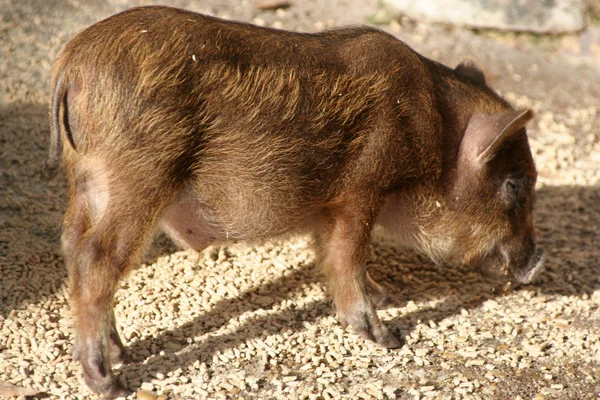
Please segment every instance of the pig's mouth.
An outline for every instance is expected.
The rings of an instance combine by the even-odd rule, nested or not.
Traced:
[[[515,278],[517,282],[523,284],[527,284],[533,281],[539,274],[543,268],[545,262],[546,254],[545,250],[542,248],[536,248],[529,258],[527,265],[524,269],[522,269],[515,274]]]
[[[539,247],[535,247],[525,261],[518,262],[499,246],[493,250],[479,263],[482,272],[486,275],[496,279],[503,277],[505,279],[510,276],[509,280],[511,285],[529,284],[536,278],[543,269],[546,255],[545,250]],[[503,269],[500,265],[504,265]]]

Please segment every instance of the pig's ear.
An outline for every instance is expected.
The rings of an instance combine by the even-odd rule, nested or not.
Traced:
[[[486,80],[485,75],[483,71],[475,61],[467,59],[463,61],[455,68],[455,72],[472,80],[477,83],[482,84],[486,84]]]
[[[499,149],[511,139],[525,132],[523,130],[528,122],[532,119],[534,114],[532,110],[527,110],[521,111],[511,110],[500,113],[489,115],[476,115],[471,118],[465,132],[461,146],[462,151],[468,154],[469,159],[480,165],[484,165],[496,156]]]

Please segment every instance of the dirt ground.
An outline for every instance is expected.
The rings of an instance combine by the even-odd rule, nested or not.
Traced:
[[[463,268],[440,268],[409,252],[375,242],[369,263],[370,273],[390,291],[396,303],[379,314],[389,327],[406,335],[406,344],[398,350],[383,350],[340,328],[304,240],[250,247],[211,248],[198,256],[177,249],[161,236],[144,263],[135,270],[117,293],[116,313],[121,333],[135,360],[116,369],[136,398],[198,399],[202,398],[445,399],[600,399],[600,29],[594,24],[580,35],[551,37],[476,31],[404,21],[388,21],[378,10],[377,0],[297,0],[285,10],[257,10],[255,0],[168,0],[161,2],[195,11],[291,30],[314,31],[335,26],[376,22],[427,56],[452,66],[464,58],[473,58],[485,67],[489,83],[517,107],[532,107],[537,115],[528,132],[539,171],[536,218],[540,242],[548,252],[545,272],[534,283],[509,292],[498,291],[500,283]],[[12,394],[35,398],[78,399],[93,396],[82,383],[80,367],[72,359],[71,317],[66,298],[66,273],[59,247],[60,227],[65,206],[66,188],[63,175],[48,183],[42,176],[48,145],[49,74],[51,63],[64,44],[79,30],[122,9],[154,1],[0,0],[0,396]]]

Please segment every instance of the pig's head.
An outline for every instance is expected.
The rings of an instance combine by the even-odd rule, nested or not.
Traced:
[[[536,169],[529,146],[525,128],[526,124],[533,116],[532,110],[518,111],[507,109],[498,113],[486,114],[474,114],[470,118],[461,141],[455,161],[444,179],[443,189],[435,188],[428,193],[421,192],[409,199],[399,196],[385,208],[383,218],[390,219],[396,232],[401,231],[400,240],[420,250],[437,262],[451,264],[467,264],[493,274],[508,275],[516,282],[528,284],[541,269],[544,261],[544,251],[536,246],[534,227],[532,214],[535,197]],[[411,216],[405,213],[409,208]]]
[[[450,237],[449,258],[467,264],[481,267],[487,271],[503,271],[520,283],[529,283],[544,264],[544,251],[536,246],[534,226],[532,213],[535,199],[534,191],[537,175],[526,133],[526,124],[534,116],[532,111],[508,110],[492,114],[475,114],[470,118],[460,145],[455,169],[445,189],[443,207],[447,208],[438,222],[445,226],[445,233]],[[432,230],[439,232],[440,225]]]

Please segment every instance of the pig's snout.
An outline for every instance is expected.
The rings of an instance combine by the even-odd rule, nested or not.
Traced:
[[[530,255],[525,266],[517,271],[515,274],[515,278],[517,282],[523,284],[527,284],[533,281],[538,275],[543,268],[546,256],[546,253],[544,249],[536,246]]]

